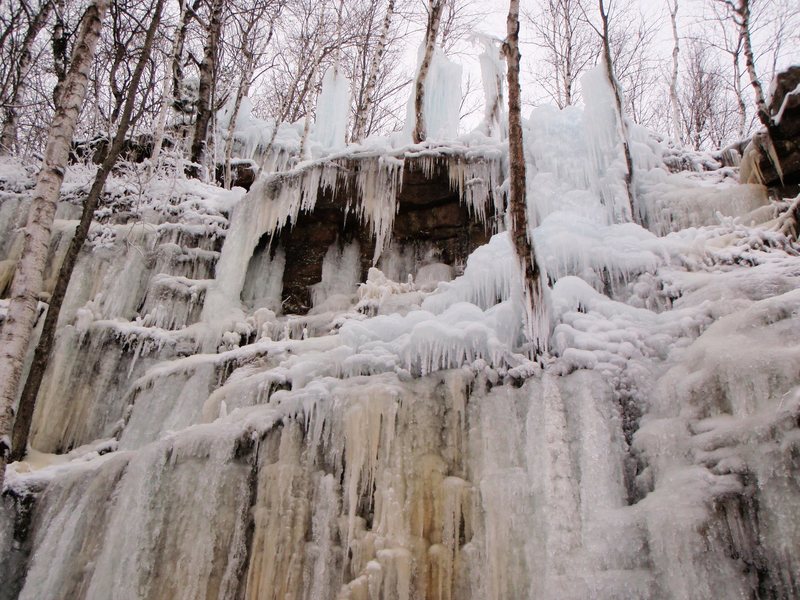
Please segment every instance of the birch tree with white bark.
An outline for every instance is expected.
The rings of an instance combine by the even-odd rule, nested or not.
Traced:
[[[25,358],[32,339],[42,292],[43,276],[55,214],[73,135],[86,93],[89,71],[101,31],[102,22],[109,6],[109,0],[96,0],[86,11],[74,49],[70,66],[59,97],[42,163],[33,192],[29,215],[24,234],[23,251],[15,272],[7,315],[0,333],[0,488],[4,477],[14,417],[14,409]]]
[[[364,89],[357,99],[352,139],[354,141],[359,141],[363,139],[366,131],[369,112],[373,105],[375,90],[377,85],[379,72],[389,39],[389,34],[394,13],[395,0],[388,0],[379,38],[375,47],[369,69],[366,73],[366,84]]]
[[[238,15],[236,19],[240,42],[239,50],[244,59],[244,66],[235,93],[225,138],[224,155],[224,169],[223,184],[226,189],[230,189],[232,180],[232,160],[236,125],[243,100],[248,93],[258,61],[262,59],[266,47],[270,42],[274,33],[275,23],[283,7],[284,0],[262,0],[255,3],[252,7]]]
[[[415,82],[414,108],[415,124],[412,135],[414,143],[419,143],[427,139],[427,131],[424,112],[425,84],[434,52],[443,10],[446,0],[429,0],[427,8],[428,15],[426,24],[424,52]]]
[[[93,218],[107,180],[123,149],[129,131],[141,112],[134,109],[146,96],[140,88],[143,75],[151,56],[155,37],[160,23],[165,0],[156,0],[150,7],[151,18],[126,92],[113,139],[96,174],[92,185],[84,200],[81,217],[69,245],[59,271],[54,290],[48,301],[48,307],[41,333],[20,399],[13,430],[11,459],[21,460],[26,453],[28,437],[38,392],[46,370],[49,356],[52,349],[61,308],[80,252],[87,238]],[[130,54],[136,52],[132,45],[127,48]]]
[[[169,88],[175,87],[174,78],[165,75],[162,85],[159,108],[153,131],[153,147],[150,158],[150,166],[151,172],[157,166],[165,135],[167,119],[172,105],[172,94]],[[180,56],[182,48],[182,39],[181,32],[184,31],[188,12],[188,0],[179,0],[179,13],[178,20],[173,33],[173,41],[168,59],[173,76],[176,69],[181,69],[175,66],[180,64]]]
[[[0,138],[0,153],[11,153],[16,143],[19,111],[25,89],[28,76],[34,57],[34,44],[37,38],[46,25],[53,8],[53,3],[49,0],[45,0],[38,9],[31,13],[31,8],[26,11],[30,15],[26,32],[21,42],[14,68],[8,74],[10,93],[3,100],[5,111],[5,117]],[[11,43],[10,39],[5,43]]]
[[[584,18],[586,0],[547,0],[538,5],[537,10],[525,14],[525,18],[532,28],[534,44],[542,51],[542,59],[535,64],[534,79],[550,99],[560,108],[572,105],[579,99],[579,78],[584,71],[594,65],[598,57],[599,49],[590,26]]]
[[[598,0],[598,9],[601,22],[601,28],[593,27],[599,36],[602,44],[602,63],[608,82],[613,94],[617,129],[622,147],[626,167],[625,184],[631,217],[634,222],[639,222],[638,208],[635,196],[633,158],[632,160],[630,137],[628,124],[625,118],[623,93],[615,72],[611,46],[611,29],[610,25],[613,1],[609,0],[608,6],[603,0]]]
[[[672,0],[669,6],[671,27],[673,38],[672,63],[672,68],[669,91],[672,121],[673,139],[674,143],[679,146],[683,145],[683,139],[680,115],[680,105],[678,95],[679,63],[680,42],[677,17],[679,6],[678,0]]]
[[[209,130],[209,123],[213,120],[214,106],[215,74],[216,76],[219,46],[223,28],[223,22],[225,15],[225,0],[211,0],[206,31],[206,41],[204,47],[203,59],[199,68],[199,80],[197,110],[190,152],[190,161],[199,166],[201,173],[205,164]]]

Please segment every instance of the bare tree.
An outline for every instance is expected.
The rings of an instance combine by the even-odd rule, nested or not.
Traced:
[[[269,85],[271,94],[268,99],[271,104],[270,113],[279,122],[294,122],[303,117],[313,104],[308,97],[316,95],[319,85],[318,74],[332,65],[337,46],[351,44],[357,36],[349,27],[340,37],[336,31],[336,19],[331,19],[329,11],[320,6],[315,0],[293,0],[286,8],[282,16],[280,30],[276,32],[274,66],[270,73]]]
[[[677,0],[672,0],[670,4],[670,15],[673,38],[672,65],[672,71],[669,88],[672,117],[673,141],[678,145],[683,145],[683,138],[680,123],[680,107],[678,95],[679,61],[680,44],[679,39],[677,21],[677,16],[679,5]]]
[[[224,188],[231,188],[232,173],[231,168],[235,129],[243,98],[247,95],[257,63],[263,54],[263,49],[271,41],[274,31],[274,25],[283,4],[283,0],[267,0],[256,3],[251,9],[244,11],[238,23],[240,42],[240,51],[244,59],[244,68],[237,86],[233,105],[230,112],[224,151]],[[266,24],[266,33],[261,26],[263,17],[270,8],[274,12]],[[256,41],[260,42],[256,48]]]
[[[151,170],[156,167],[164,140],[167,118],[172,101],[180,84],[178,78],[180,74],[180,59],[188,14],[187,0],[179,0],[179,16],[174,34],[173,42],[169,58],[173,78],[164,77],[161,94],[160,105],[153,132],[153,147],[150,159]],[[173,86],[173,95],[170,95],[170,82]]]
[[[754,93],[758,117],[764,127],[769,130],[771,124],[768,110],[761,83],[756,71],[755,62],[751,38],[751,21],[750,0],[739,0],[737,5],[733,7],[732,3],[728,3],[734,15],[734,19],[741,31],[743,42],[743,47],[746,67]]]
[[[199,70],[200,74],[199,80],[197,113],[192,141],[190,158],[191,162],[202,166],[205,160],[209,122],[211,121],[214,107],[213,102],[213,93],[218,54],[218,48],[222,31],[225,5],[225,0],[212,0],[202,63]]]
[[[535,347],[536,352],[546,351],[547,324],[541,275],[535,255],[533,243],[529,235],[528,217],[526,207],[526,167],[524,153],[522,125],[521,121],[519,27],[519,0],[511,0],[507,21],[507,37],[504,47],[507,63],[509,130],[509,221],[511,238],[523,275],[527,315],[528,337]]]
[[[584,17],[586,11],[585,4],[586,0],[547,0],[540,4],[538,11],[524,15],[533,28],[535,45],[543,51],[542,60],[537,62],[537,69],[534,73],[536,82],[551,100],[560,108],[574,104],[580,96],[577,84],[581,74],[595,63],[600,50],[591,28]]]
[[[25,358],[35,324],[51,230],[74,130],[86,92],[89,69],[101,31],[102,21],[108,8],[109,0],[96,0],[86,11],[81,29],[52,123],[42,166],[38,175],[25,232],[23,252],[15,273],[7,316],[0,335],[0,488],[4,477],[10,446],[10,436],[14,415],[14,407]]]
[[[731,67],[725,80],[737,103],[738,123],[737,136],[739,140],[744,139],[748,131],[748,116],[747,103],[745,99],[745,91],[742,84],[742,67],[743,37],[740,29],[728,18],[727,7],[721,3],[714,0],[711,6],[713,10],[712,20],[714,27],[714,34],[709,41],[706,32],[700,32],[694,35],[693,40],[710,45],[726,56]]]
[[[26,453],[28,437],[34,411],[36,398],[45,372],[52,347],[62,304],[80,251],[88,235],[94,214],[109,175],[123,149],[127,134],[135,118],[134,107],[142,99],[139,88],[145,68],[150,58],[157,29],[160,23],[164,0],[156,0],[151,19],[127,91],[114,138],[97,172],[92,186],[84,202],[81,218],[60,268],[55,287],[50,299],[41,334],[20,400],[16,418],[14,423],[11,459],[21,460]]]
[[[445,1],[440,20],[439,31],[439,45],[447,55],[471,54],[471,48],[465,50],[462,42],[473,36],[475,31],[480,28],[481,23],[485,17],[483,6],[479,6],[475,0]]]
[[[423,58],[416,78],[414,107],[415,117],[415,126],[413,132],[413,139],[416,144],[426,139],[427,133],[424,112],[425,82],[433,55],[445,0],[429,0],[428,7],[428,17],[425,36],[425,48]]]
[[[657,86],[659,79],[658,61],[653,46],[653,42],[658,31],[657,21],[650,20],[642,13],[635,10],[633,5],[627,2],[608,2],[609,16],[613,10],[613,18],[609,22],[609,44],[613,69],[622,97],[624,113],[635,122],[647,125],[652,123],[657,111],[653,102],[653,92]]]
[[[391,23],[394,12],[395,0],[388,0],[387,6],[381,29],[381,33],[374,51],[363,92],[358,96],[352,137],[353,141],[363,139],[366,131],[368,114],[374,101],[374,95],[378,80],[378,75],[389,38]],[[368,52],[363,52],[365,58]]]
[[[693,38],[689,43],[684,61],[684,79],[682,83],[679,103],[683,133],[686,140],[696,150],[716,148],[721,147],[734,131],[736,109],[730,106],[730,97],[726,92],[724,85],[724,75],[709,46]]]
[[[768,131],[771,126],[770,117],[761,82],[756,70],[755,57],[752,42],[752,31],[753,27],[752,16],[752,0],[714,0],[723,5],[728,16],[734,23],[738,31],[738,38],[741,43],[741,48],[745,62],[745,66],[753,92],[757,118]]]
[[[51,43],[53,59],[54,72],[56,76],[57,82],[53,89],[53,102],[57,103],[63,83],[66,78],[68,67],[68,60],[69,54],[68,50],[69,32],[66,23],[65,15],[66,11],[65,0],[55,0],[55,23],[51,39]]]
[[[534,44],[542,51],[542,59],[536,63],[533,73],[537,86],[544,94],[539,98],[551,101],[561,108],[574,104],[580,99],[579,81],[581,74],[596,64],[603,56],[603,35],[592,23],[588,15],[589,7],[588,0],[543,0],[536,11],[525,14],[534,32]],[[651,95],[658,83],[658,63],[652,47],[658,28],[657,22],[646,18],[642,13],[637,13],[629,0],[614,2],[615,18],[609,21],[608,42],[611,59],[616,79],[625,93],[623,100],[627,114],[636,122],[652,124],[658,112],[652,108]]]
[[[414,13],[408,14],[404,10],[409,4],[403,0],[392,0],[391,20],[387,22],[385,8],[388,0],[364,0],[361,10],[351,14],[349,21],[358,24],[353,44],[344,49],[347,58],[343,65],[352,84],[352,121],[351,140],[362,139],[377,131],[387,132],[397,130],[405,122],[408,99],[407,87],[413,84],[415,74],[403,59],[405,41],[408,37],[408,28],[414,26]],[[388,26],[385,44],[382,38],[383,25]],[[357,126],[364,129],[357,137],[354,132]],[[371,87],[367,104],[367,87]],[[376,56],[381,47],[380,57]],[[374,85],[370,82],[374,76]]]
[[[33,57],[33,45],[39,34],[46,24],[53,7],[51,0],[45,0],[29,21],[28,28],[22,41],[13,74],[13,82],[8,100],[4,102],[6,115],[0,136],[0,152],[10,153],[16,141],[17,129],[19,114],[19,107]]]
[[[15,150],[17,154],[23,154],[30,148],[34,148],[39,156],[44,146],[41,140],[46,138],[46,128],[40,124],[49,122],[52,111],[52,86],[53,74],[48,57],[48,47],[41,34],[53,14],[53,0],[17,0],[2,4],[0,11],[0,110],[2,110],[0,126],[0,153],[8,154]]]

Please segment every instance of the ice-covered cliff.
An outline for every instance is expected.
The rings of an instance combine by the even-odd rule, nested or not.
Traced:
[[[671,151],[642,131],[633,131],[638,216],[646,228],[632,223],[608,93],[589,82],[586,111],[537,109],[526,124],[529,202],[536,252],[549,280],[550,352],[531,361],[523,333],[524,316],[514,259],[503,225],[505,159],[502,142],[476,134],[451,143],[414,146],[363,145],[263,176],[246,195],[134,167],[115,176],[68,293],[56,347],[38,402],[28,460],[10,465],[0,511],[0,599],[185,599],[250,598],[453,599],[570,598],[795,598],[800,596],[800,258],[780,215],[788,203],[768,199],[763,187],[738,185],[734,171],[706,160],[708,170],[668,172]],[[5,162],[0,173],[0,294],[13,271],[28,182],[19,164]],[[52,251],[54,263],[66,246],[88,170],[71,168]]]

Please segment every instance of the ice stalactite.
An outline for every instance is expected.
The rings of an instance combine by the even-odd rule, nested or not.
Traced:
[[[586,110],[583,123],[589,144],[589,162],[591,166],[594,184],[609,212],[609,223],[632,221],[625,184],[626,167],[618,131],[617,120],[613,91],[602,68],[598,67],[584,74],[582,81],[583,94],[586,100]]]
[[[503,177],[501,163],[503,154],[498,150],[476,151],[472,157],[469,152],[465,156],[455,155],[449,156],[447,163],[451,189],[457,191],[462,200],[476,217],[480,223],[489,224],[493,216],[499,215],[504,212],[504,195],[502,191]]]
[[[349,206],[348,210],[354,212],[361,222],[368,223],[376,241],[373,264],[377,261],[388,242],[397,209],[397,198],[401,188],[404,163],[403,159],[390,156],[383,156],[366,160],[357,166],[356,183],[358,194],[357,205]]]

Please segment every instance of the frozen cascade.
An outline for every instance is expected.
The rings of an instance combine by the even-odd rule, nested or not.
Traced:
[[[328,69],[323,78],[322,87],[317,105],[313,136],[325,149],[336,150],[344,147],[347,130],[347,123],[350,105],[350,85],[348,79],[337,68],[333,67]]]
[[[439,141],[453,140],[457,137],[462,96],[461,82],[462,76],[462,67],[448,58],[442,49],[437,46],[434,49],[425,82],[425,94],[423,100],[423,110],[427,139]],[[408,101],[404,133],[409,139],[415,126],[415,85],[413,87]],[[424,51],[424,42],[419,49],[418,64],[421,64]]]
[[[355,294],[360,280],[359,247],[357,242],[353,242],[341,248],[335,243],[330,246],[323,260],[321,281],[312,287],[312,299],[315,309],[328,300],[334,300],[336,296],[351,296]]]
[[[218,276],[208,287],[203,312],[204,321],[213,321],[220,315],[240,310],[240,299],[246,279],[249,258],[258,254],[257,248],[264,236],[273,237],[296,223],[300,213],[313,212],[319,192],[329,192],[334,199],[351,191],[345,198],[345,215],[353,214],[358,222],[367,224],[375,241],[373,263],[377,262],[388,243],[397,209],[397,197],[401,190],[404,168],[417,168],[429,176],[442,162],[446,166],[451,187],[480,222],[486,223],[492,210],[502,212],[504,197],[499,189],[502,183],[500,168],[502,153],[496,148],[475,148],[404,150],[396,154],[355,156],[338,159],[332,157],[302,164],[292,171],[278,173],[262,178],[232,213],[230,242],[224,246],[217,267]],[[254,293],[247,290],[248,297]]]
[[[285,171],[293,161],[299,148],[302,131],[302,124],[280,123],[276,124],[272,119],[262,120],[252,114],[252,100],[244,95],[241,103],[234,130],[234,155],[239,157],[238,160],[253,161],[267,172]],[[217,133],[223,138],[227,137],[233,105],[233,98],[217,112]],[[221,161],[223,157],[217,157]]]
[[[407,279],[417,257],[391,240],[405,174],[447,173],[450,187],[479,222],[503,213],[503,147],[479,131],[444,144],[396,147],[378,140],[263,176],[247,196],[186,180],[157,177],[146,183],[112,176],[112,205],[100,210],[68,296],[53,359],[40,394],[29,458],[11,466],[0,506],[0,600],[24,598],[265,598],[418,599],[701,599],[799,596],[800,430],[800,273],[797,247],[774,228],[777,209],[758,186],[739,186],[724,172],[669,173],[660,164],[659,142],[634,127],[638,196],[647,209],[649,231],[631,222],[615,205],[620,179],[618,148],[603,117],[601,88],[586,110],[538,108],[525,124],[536,248],[550,281],[551,354],[534,363],[520,350],[523,313],[513,254],[507,234],[498,232],[457,267],[430,258]],[[281,285],[292,256],[274,243],[323,197],[337,199],[376,242],[375,263],[364,283],[359,277],[363,238],[326,240],[309,315],[281,314]],[[10,260],[29,175],[0,161],[0,260]],[[76,218],[73,204],[62,202],[58,232],[67,232]],[[70,168],[66,188],[78,189],[85,172]]]
[[[278,248],[272,253],[268,244],[256,249],[248,264],[244,287],[241,294],[241,298],[245,305],[253,309],[265,308],[275,311],[279,310],[281,303],[281,295],[286,258],[284,248]]]
[[[522,539],[521,522],[538,527],[525,507],[527,493],[515,473],[530,479],[534,490],[543,472],[529,462],[553,435],[567,435],[564,419],[550,435],[548,422],[536,417],[552,396],[585,387],[587,372],[560,380],[564,392],[553,387],[496,388],[479,403],[466,402],[470,385],[484,386],[468,372],[453,370],[405,384],[392,375],[356,382],[355,386],[332,382],[324,394],[280,393],[277,409],[239,411],[215,425],[196,427],[170,436],[136,453],[117,453],[51,481],[39,502],[26,585],[20,597],[52,597],[68,582],[88,597],[106,597],[112,586],[118,598],[167,598],[230,597],[237,585],[245,588],[245,597],[306,595],[321,581],[330,582],[324,597],[340,586],[345,597],[356,598],[372,589],[381,597],[404,598],[506,597],[528,584],[528,557],[495,552],[493,545]],[[606,424],[600,433],[621,440],[610,394],[582,398],[596,404]],[[607,472],[592,473],[601,483],[587,484],[589,494],[610,475],[621,489],[621,447]],[[99,502],[108,510],[101,519],[81,520],[80,504]],[[37,575],[48,548],[62,556],[50,575]],[[81,547],[94,567],[86,570],[65,544]],[[472,590],[456,573],[468,573],[481,584]],[[65,539],[56,523],[66,520],[71,534]],[[597,544],[605,533],[602,518],[597,518]],[[192,485],[200,468],[205,474],[203,487]],[[468,461],[463,450],[486,448]],[[252,514],[253,539],[247,541],[248,514]],[[246,577],[231,576],[246,561]],[[599,426],[595,418],[574,429]],[[562,508],[553,502],[551,518]],[[186,511],[187,506],[203,506],[202,510]]]
[[[95,321],[85,332],[68,325],[61,330],[54,353],[54,360],[44,379],[34,415],[31,436],[34,447],[50,452],[67,450],[101,437],[107,437],[120,433],[128,402],[129,386],[150,367],[163,360],[173,358],[183,345],[193,350],[195,345],[191,341],[165,335],[158,336],[159,330],[143,328],[117,328],[115,322]],[[71,381],[70,404],[64,404],[62,381]]]
[[[488,135],[503,139],[507,134],[507,118],[505,118],[505,106],[503,100],[503,84],[505,80],[505,64],[501,54],[501,50],[499,42],[487,36],[479,36],[479,41],[484,45],[484,50],[479,57],[483,90],[484,90],[484,120],[482,126]]]

